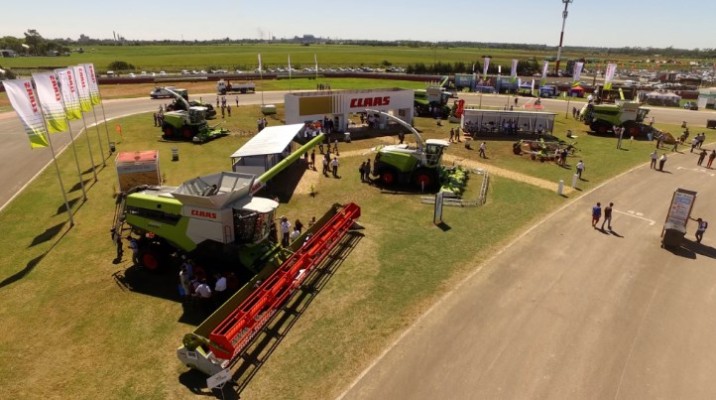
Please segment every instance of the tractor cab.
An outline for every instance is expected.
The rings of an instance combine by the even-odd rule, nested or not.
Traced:
[[[425,144],[425,166],[432,168],[439,166],[445,147],[446,149],[449,145],[448,141],[437,139],[428,139]]]

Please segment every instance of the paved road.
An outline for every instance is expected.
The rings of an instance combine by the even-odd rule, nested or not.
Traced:
[[[680,187],[699,191],[693,214],[716,222],[716,212],[710,203],[716,196],[716,171],[696,167],[696,155],[687,153],[670,157],[664,174],[642,167],[614,179],[554,213],[483,265],[427,313],[353,384],[342,399],[716,399],[716,341],[713,336],[716,329],[716,234],[707,231],[702,245],[692,243],[676,254],[660,248],[660,234],[673,191]],[[590,207],[596,202],[615,201],[614,234],[593,230],[590,224]],[[694,222],[689,225],[688,237],[693,241]]]

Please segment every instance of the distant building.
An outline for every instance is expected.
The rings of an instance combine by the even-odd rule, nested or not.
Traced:
[[[17,57],[17,53],[14,50],[10,49],[0,49],[0,56],[3,57]]]

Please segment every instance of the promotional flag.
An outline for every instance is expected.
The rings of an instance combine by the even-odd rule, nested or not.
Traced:
[[[317,54],[314,53],[314,58],[315,68],[315,72],[318,72],[318,67]]]
[[[484,59],[483,72],[483,79],[487,79],[487,73],[489,66],[490,62],[490,58],[489,57],[485,57]]]
[[[604,89],[609,90],[611,89],[612,85],[612,81],[615,75],[616,69],[617,69],[617,65],[613,63],[609,63],[606,68],[605,73]]]
[[[47,72],[43,73],[37,73],[31,74],[35,83],[37,96],[46,122],[46,128],[49,133],[57,133],[67,131],[68,127],[63,101],[57,78],[53,72]]]
[[[474,75],[475,71],[475,63],[473,63],[472,66],[472,72]]]
[[[518,60],[513,58],[511,66],[511,71],[510,75],[513,79],[517,77],[517,70]]]
[[[261,73],[262,73],[262,64],[261,55],[262,54],[258,53],[258,72]]]
[[[80,119],[82,118],[82,112],[79,99],[79,95],[75,83],[74,75],[71,69],[67,68],[62,69],[56,69],[55,73],[58,79],[67,117],[69,120]]]
[[[573,76],[573,82],[578,83],[580,80],[582,70],[583,66],[583,62],[576,62],[574,63]]]
[[[290,80],[292,75],[292,71],[290,55],[288,55],[288,72],[289,78]]]
[[[79,96],[80,107],[83,112],[92,111],[92,102],[91,102],[89,85],[86,74],[84,66],[74,66],[70,67],[74,72],[77,91]]]
[[[540,85],[544,85],[547,81],[547,70],[549,67],[549,61],[546,61],[546,59],[543,65],[542,63],[542,78],[540,82]]]
[[[97,79],[94,68],[93,64],[83,64],[86,73],[87,79],[89,83],[90,97],[92,105],[100,105],[101,99]]]
[[[42,113],[39,106],[35,92],[30,79],[15,79],[2,81],[11,104],[21,121],[25,131],[29,138],[30,142],[32,148],[48,147],[49,143],[46,136],[46,130],[44,125]]]

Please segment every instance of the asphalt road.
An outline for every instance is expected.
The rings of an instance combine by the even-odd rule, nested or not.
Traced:
[[[423,316],[343,394],[345,399],[716,399],[716,341],[713,336],[716,329],[716,236],[708,230],[701,245],[694,242],[695,221],[688,224],[687,247],[676,253],[660,248],[660,235],[673,192],[677,187],[698,191],[692,216],[716,222],[716,213],[710,203],[716,195],[716,171],[696,167],[696,155],[687,153],[670,156],[663,174],[643,166],[610,181],[552,214],[482,265]],[[612,234],[591,228],[591,207],[598,201],[615,203]]]

